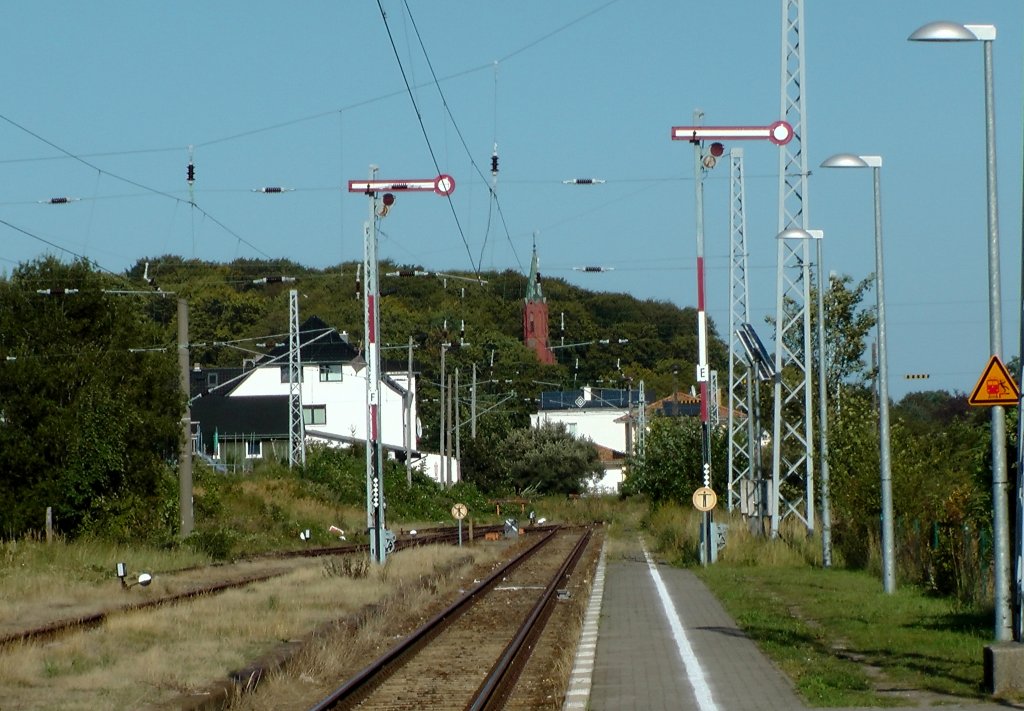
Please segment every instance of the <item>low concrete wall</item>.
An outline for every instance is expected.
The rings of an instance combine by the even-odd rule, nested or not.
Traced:
[[[1024,644],[1013,642],[998,642],[984,648],[984,679],[986,690],[993,694],[998,695],[1010,692],[1017,692],[1024,691]]]

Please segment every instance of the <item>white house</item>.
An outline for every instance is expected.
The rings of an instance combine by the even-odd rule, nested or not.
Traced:
[[[216,459],[255,460],[266,458],[288,459],[290,394],[288,346],[282,345],[246,368],[195,369],[192,374],[192,416],[198,449]],[[301,367],[301,401],[307,442],[321,441],[333,446],[365,441],[367,429],[367,370],[360,354],[349,342],[346,334],[340,334],[315,316],[306,320],[300,329],[299,348]],[[416,382],[409,372],[382,364],[383,377],[380,391],[381,445],[389,454],[405,456],[407,430],[414,458],[419,459],[417,430]],[[431,467],[424,463],[423,469],[429,476]]]
[[[531,426],[538,427],[545,423],[563,424],[569,433],[581,439],[587,439],[597,445],[605,473],[601,480],[595,484],[594,491],[601,493],[616,493],[624,478],[623,465],[626,457],[633,449],[633,419],[630,414],[640,403],[640,390],[599,389],[586,386],[582,390],[542,392],[539,411],[531,417]]]

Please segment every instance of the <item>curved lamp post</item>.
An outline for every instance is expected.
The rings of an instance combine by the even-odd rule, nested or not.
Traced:
[[[917,29],[907,38],[911,41],[940,42],[963,42],[980,41],[983,47],[987,194],[989,321],[991,355],[1001,357],[1002,347],[1001,324],[1001,293],[999,263],[1000,259],[996,175],[992,43],[996,38],[996,26],[963,24],[946,21],[928,23]],[[995,639],[1001,641],[1011,640],[1011,622],[1009,572],[1010,568],[1008,524],[1007,469],[1004,407],[994,405],[991,409],[993,528]]]
[[[881,538],[883,587],[886,593],[894,593],[896,588],[891,461],[886,330],[881,212],[880,178],[881,156],[866,156],[844,153],[831,156],[821,163],[822,168],[871,168],[873,175],[874,199],[874,232],[876,293],[878,362],[880,472],[882,534]]]
[[[821,504],[822,560],[823,567],[830,568],[832,563],[830,488],[830,478],[828,460],[827,401],[824,294],[822,248],[823,234],[822,230],[805,230],[796,226],[785,230],[777,235],[777,239],[811,239],[815,241],[816,251],[817,309],[818,313],[817,326],[817,334],[819,353],[818,365],[819,441]]]

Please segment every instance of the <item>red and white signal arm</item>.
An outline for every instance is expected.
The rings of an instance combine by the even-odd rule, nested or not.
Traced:
[[[348,184],[348,191],[365,193],[386,192],[431,191],[443,196],[450,196],[455,190],[455,181],[453,177],[447,174],[441,174],[431,179],[391,180],[350,180]]]
[[[453,194],[455,187],[455,182],[453,176],[446,174],[440,174],[435,178],[433,188],[435,192],[442,196],[447,196]]]
[[[677,126],[672,128],[671,136],[673,140],[683,140],[694,142],[709,140],[716,141],[743,140],[767,140],[776,145],[784,145],[790,142],[794,136],[794,131],[791,125],[785,121],[777,121],[767,126]]]

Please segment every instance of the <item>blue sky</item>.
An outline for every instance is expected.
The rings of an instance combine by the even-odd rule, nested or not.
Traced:
[[[344,188],[379,164],[381,179],[433,178],[440,170],[457,179],[452,203],[430,193],[402,195],[382,226],[381,257],[434,270],[528,269],[532,241],[536,238],[543,272],[595,290],[619,291],[687,306],[696,303],[692,148],[669,138],[672,125],[689,125],[697,108],[711,125],[772,123],[780,114],[781,2],[742,0],[721,3],[523,0],[518,2],[382,1],[388,25],[374,0],[336,2],[16,3],[5,12],[0,112],[0,241],[0,269],[46,254],[85,255],[112,272],[166,253],[222,262],[239,257],[285,257],[316,268],[360,258],[367,199]],[[891,395],[918,389],[971,390],[989,357],[982,46],[907,43],[909,32],[932,19],[997,25],[994,49],[1005,359],[1019,352],[1022,160],[1022,3],[991,0],[806,0],[804,25],[810,226],[825,231],[824,267],[862,280],[874,267],[870,171],[819,171],[820,160],[838,151],[883,155],[882,194]],[[771,144],[747,143],[744,147],[752,311],[763,338],[775,303],[778,153]],[[708,311],[723,334],[728,322],[728,161],[709,174],[705,189]],[[493,144],[499,152],[498,205],[487,195]],[[196,168],[193,210],[184,177],[191,145]],[[561,181],[578,176],[604,179],[600,186],[568,186]],[[267,185],[295,189],[275,196],[252,192]],[[572,269],[588,264],[615,268],[588,275]],[[40,203],[60,195],[78,199],[63,206]],[[930,380],[904,380],[906,373],[930,373]]]

